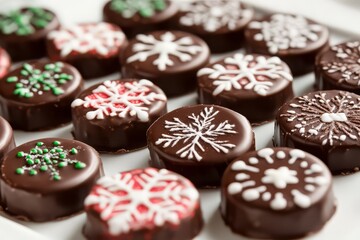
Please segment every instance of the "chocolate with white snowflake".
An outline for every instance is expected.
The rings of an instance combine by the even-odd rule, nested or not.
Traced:
[[[198,78],[198,86],[199,102],[215,104],[227,107],[242,114],[246,117],[253,123],[259,123],[273,119],[278,108],[285,102],[293,97],[292,84],[292,76],[288,66],[277,57],[271,57],[259,55],[246,55],[239,53],[234,54],[209,65],[204,68],[199,70],[197,74]]]
[[[10,68],[11,64],[11,60],[8,54],[5,50],[6,49],[0,48],[0,78],[4,77],[8,72]]]
[[[275,135],[275,143],[279,146],[294,146],[308,152],[312,153],[322,159],[334,173],[344,171],[352,171],[360,166],[353,154],[357,154],[360,149],[359,139],[360,137],[360,96],[349,92],[333,90],[331,91],[322,91],[310,93],[306,95],[298,97],[286,103],[277,113]]]
[[[197,186],[202,187],[217,186],[219,185],[222,172],[225,168],[233,159],[247,151],[254,149],[254,141],[252,129],[247,119],[241,115],[231,110],[219,106],[205,105],[194,105],[196,106],[185,107],[175,110],[159,118],[149,129],[147,133],[148,143],[151,158],[150,165],[160,168],[166,168],[179,173],[187,177]]]
[[[312,70],[316,55],[328,46],[328,41],[329,35],[328,31],[325,27],[299,15],[283,14],[277,13],[263,18],[262,20],[250,22],[245,32],[247,43],[248,52],[251,52],[268,55],[274,55],[278,56],[289,65],[294,75],[299,75],[308,72]]]
[[[223,218],[233,231],[253,238],[290,239],[302,237],[322,228],[335,212],[336,206],[332,188],[332,177],[327,167],[316,157],[298,149],[284,148],[266,148],[245,154],[231,163],[225,172],[222,184],[222,197],[221,210]]]
[[[1,201],[5,211],[13,215],[21,217],[28,220],[41,222],[69,216],[83,209],[83,202],[88,193],[99,177],[103,175],[102,165],[98,153],[91,147],[83,143],[73,140],[54,138],[47,138],[33,141],[24,144],[17,147],[5,155],[1,163],[1,172],[0,183],[2,187],[1,196]],[[13,199],[20,199],[23,201],[16,201]]]
[[[85,225],[84,232],[85,236],[90,239],[94,236],[104,240],[117,238],[122,239],[133,239],[137,235],[139,239],[145,237],[151,239],[163,239],[164,236],[173,236],[170,238],[189,240],[196,236],[202,228],[202,219],[198,192],[190,181],[179,175],[164,169],[145,168],[147,169],[138,169],[101,178],[93,188],[90,194],[85,200],[85,210],[87,214],[87,221]],[[95,226],[99,225],[105,226],[101,228]]]
[[[145,133],[148,126],[160,116],[166,112],[166,106],[167,98],[161,90],[151,82],[147,80],[125,79],[122,80],[108,81],[94,86],[84,91],[72,104],[74,131],[75,138],[87,143],[99,150],[104,151],[108,151],[131,150],[137,148],[142,147],[146,144]]]
[[[122,74],[126,77],[147,78],[159,86],[169,96],[182,94],[194,88],[195,80],[194,78],[198,69],[208,63],[210,51],[204,42],[199,38],[191,34],[177,31],[159,31],[146,34],[137,35],[129,44],[121,57],[123,66]]]

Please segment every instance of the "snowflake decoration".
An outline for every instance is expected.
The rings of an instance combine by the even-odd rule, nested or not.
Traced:
[[[1,79],[4,75],[5,76],[9,69],[11,64],[9,56],[5,51],[6,50],[4,50],[0,48],[0,77]]]
[[[59,62],[54,63],[50,63],[45,65],[43,70],[37,69],[32,66],[32,65],[25,63],[20,73],[21,76],[10,76],[6,78],[7,83],[15,83],[15,89],[13,94],[22,97],[29,98],[34,97],[34,94],[41,95],[45,92],[51,91],[52,94],[56,96],[63,94],[64,90],[60,86],[72,80],[74,77],[68,74],[62,73],[63,63]]]
[[[37,142],[34,148],[33,147],[28,154],[20,150],[17,154],[17,158],[25,160],[26,164],[20,168],[15,169],[18,175],[24,175],[27,171],[30,176],[35,176],[39,174],[38,171],[41,173],[48,173],[51,177],[51,179],[57,181],[61,180],[61,176],[59,170],[71,165],[76,169],[80,170],[85,168],[86,164],[80,161],[73,159],[71,159],[70,155],[75,156],[78,152],[76,148],[73,148],[69,150],[63,148],[60,141],[54,141],[51,147],[47,147],[43,142]]]
[[[182,219],[188,217],[199,205],[199,193],[188,180],[179,175],[172,173],[165,169],[158,170],[151,168],[140,170],[135,170],[117,174],[111,177],[106,176],[100,179],[95,186],[90,194],[85,200],[85,208],[91,208],[100,214],[101,219],[107,222],[110,234],[114,236],[134,230],[149,228],[160,227],[168,223],[175,225],[179,225]]]
[[[96,24],[82,24],[52,32],[48,35],[49,39],[52,39],[56,48],[59,50],[62,57],[65,57],[72,54],[97,54],[101,56],[106,57],[118,53],[120,46],[124,43],[125,37],[122,31],[113,25],[108,23],[98,23]]]
[[[217,152],[229,153],[229,149],[236,147],[227,140],[217,140],[217,137],[237,133],[234,129],[235,125],[230,123],[226,120],[215,126],[213,122],[220,111],[214,111],[214,107],[205,107],[198,115],[193,114],[187,118],[191,121],[188,125],[178,118],[174,118],[173,121],[165,121],[165,129],[169,129],[169,134],[162,134],[160,138],[156,141],[155,145],[162,145],[163,148],[173,147],[179,144],[183,144],[184,146],[176,152],[181,158],[194,159],[201,162],[202,157],[198,151],[205,152],[205,149],[203,145],[208,145]]]
[[[224,60],[224,64],[216,64],[209,68],[203,68],[198,72],[198,76],[202,76],[207,75],[213,81],[213,85],[217,87],[213,92],[214,96],[226,91],[230,91],[233,89],[238,89],[252,90],[258,94],[263,96],[267,95],[269,91],[273,86],[273,82],[278,79],[282,78],[292,82],[292,77],[290,73],[284,69],[281,60],[277,57],[271,57],[269,58],[262,56],[244,55],[239,53],[231,57],[229,57]]]
[[[346,82],[352,84],[355,82],[356,85],[360,85],[360,44],[359,40],[354,42],[349,42],[345,44],[334,46],[330,49],[335,52],[337,57],[342,60],[338,61],[335,61],[324,64],[323,69],[327,71],[330,74],[337,73],[337,72],[341,73],[341,78],[337,79],[339,83]]]
[[[315,94],[311,94],[296,98],[295,101],[290,104],[290,109],[285,113],[279,116],[287,118],[287,122],[294,122],[294,128],[290,132],[298,132],[301,136],[307,138],[314,137],[322,141],[322,145],[334,145],[334,142],[343,142],[348,139],[357,142],[360,135],[360,107],[359,103],[360,99],[353,94],[339,91],[335,96],[331,96],[331,92],[319,92]]]
[[[173,66],[174,64],[172,57],[178,59],[182,62],[188,62],[192,60],[194,55],[204,50],[200,45],[195,45],[193,40],[190,36],[182,37],[177,39],[175,35],[171,32],[166,32],[160,36],[160,39],[158,39],[153,35],[147,35],[139,34],[136,38],[138,42],[134,44],[133,49],[132,49],[135,54],[131,56],[127,59],[127,63],[131,63],[137,61],[143,62],[147,60],[150,56],[157,56],[153,63],[161,71],[165,71],[168,66]]]
[[[8,35],[10,34],[14,34],[22,36],[33,34],[38,29],[43,29],[53,20],[54,16],[49,12],[41,8],[27,8],[23,10],[19,10],[11,12],[7,15],[0,15],[0,31],[4,34]]]
[[[112,0],[110,5],[111,9],[120,13],[122,17],[127,18],[131,18],[137,14],[138,13],[141,17],[148,18],[154,16],[156,12],[160,12],[166,9],[167,5],[166,1],[164,0]]]
[[[254,21],[249,24],[249,29],[258,29],[261,31],[253,36],[256,41],[265,41],[269,51],[271,54],[275,54],[282,50],[286,50],[291,48],[298,49],[302,49],[307,47],[309,41],[314,42],[318,40],[320,33],[324,30],[323,27],[317,24],[313,24],[309,23],[307,19],[303,17],[298,15],[294,16],[292,15],[276,14],[271,16],[271,20],[262,22]]]
[[[149,105],[156,101],[166,101],[166,95],[157,93],[150,89],[154,85],[149,81],[144,79],[139,81],[126,82],[116,81],[106,81],[95,89],[93,90],[91,95],[86,96],[84,100],[80,99],[74,100],[71,106],[76,107],[82,106],[86,108],[96,109],[91,111],[87,112],[86,117],[88,120],[99,119],[104,119],[105,116],[125,118],[128,113],[131,116],[137,116],[140,121],[145,122],[149,122]]]
[[[257,151],[257,156],[244,160],[235,161],[231,166],[231,170],[236,172],[234,182],[228,185],[227,190],[230,195],[236,195],[241,194],[242,199],[247,202],[265,202],[269,204],[270,208],[277,211],[285,209],[290,206],[289,202],[294,202],[295,205],[301,208],[307,208],[311,206],[311,199],[309,195],[317,190],[317,188],[330,183],[330,179],[325,175],[326,171],[325,167],[317,163],[311,162],[305,159],[305,153],[297,149],[293,149],[288,152],[289,158],[287,157],[287,153],[281,150],[276,150],[268,148]]]
[[[185,14],[179,20],[181,25],[188,26],[202,26],[204,30],[210,32],[214,32],[224,27],[230,30],[235,30],[243,20],[245,18],[250,19],[253,13],[251,9],[245,9],[240,1],[234,1],[214,0],[210,1],[203,0],[199,1],[179,1],[180,7],[180,11]]]

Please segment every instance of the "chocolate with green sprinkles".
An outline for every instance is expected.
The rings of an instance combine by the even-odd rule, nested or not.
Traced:
[[[33,221],[40,222],[47,221],[68,216],[73,214],[83,209],[83,201],[93,185],[99,177],[103,175],[102,164],[98,153],[91,147],[81,142],[74,140],[55,138],[47,138],[29,142],[19,146],[8,153],[4,157],[0,167],[0,202],[2,206],[7,213]]]

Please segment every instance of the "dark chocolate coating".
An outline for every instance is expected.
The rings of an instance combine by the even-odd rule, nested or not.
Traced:
[[[226,224],[236,233],[258,239],[295,239],[304,237],[320,230],[333,215],[336,209],[336,202],[332,188],[332,179],[329,170],[318,158],[305,152],[289,148],[269,148],[247,153],[236,160],[228,167],[224,174],[221,191],[221,213]],[[278,171],[278,175],[272,176],[270,171]],[[285,172],[286,168],[293,172]],[[265,159],[264,154],[270,159]],[[290,159],[295,159],[292,164]],[[268,161],[272,159],[272,164]],[[284,173],[280,174],[281,169]]]
[[[145,107],[149,109],[144,112],[148,112],[148,120],[143,121],[136,115],[130,115],[130,113],[126,113],[124,117],[117,116],[120,112],[113,116],[105,115],[103,119],[94,118],[90,120],[86,115],[90,112],[97,110],[91,107],[85,107],[82,105],[73,106],[72,111],[72,119],[74,127],[73,134],[75,139],[87,143],[99,151],[103,152],[122,153],[137,149],[146,146],[146,131],[155,120],[166,113],[167,109],[166,105],[167,101],[165,96],[161,89],[149,82],[150,86],[146,86],[152,93],[163,97],[163,99],[155,98],[153,102],[150,100],[148,104],[143,104],[139,107]],[[104,83],[100,83],[89,88],[82,92],[78,97],[78,99],[85,100],[86,97],[93,94],[93,90],[104,84]],[[110,81],[113,83],[138,82],[141,80],[133,79],[121,79],[123,80]],[[117,99],[119,99],[123,96],[120,94]]]
[[[229,108],[243,115],[253,124],[260,124],[274,119],[277,111],[285,102],[293,98],[292,79],[291,72],[287,65],[278,58],[258,55],[244,55],[238,53],[208,65],[203,69],[199,70],[198,75],[198,99],[199,103],[208,104],[214,104]],[[233,83],[229,81],[235,79],[237,84],[241,86],[238,90],[235,88]],[[228,83],[231,87],[230,90],[219,90]],[[269,61],[265,64],[261,61],[266,59]],[[252,81],[257,81],[251,88]],[[216,69],[220,66],[224,68],[221,70]],[[228,60],[235,61],[229,64]],[[252,68],[252,64],[257,64]],[[227,68],[229,73],[225,73]],[[218,85],[218,81],[223,84]],[[220,75],[212,77],[216,74]]]
[[[214,105],[196,105],[177,109],[159,118],[147,131],[147,138],[150,155],[150,165],[157,168],[165,168],[178,173],[184,176],[193,182],[196,187],[205,188],[219,187],[223,173],[230,162],[240,155],[255,148],[254,134],[250,124],[246,118],[239,114],[229,109]],[[195,135],[190,136],[186,142],[183,137],[177,142],[166,145],[166,141],[162,141],[159,139],[167,139],[166,135],[174,136],[193,132],[189,128],[194,128],[194,131],[204,134],[211,129],[213,130],[217,127],[224,128],[225,126],[229,127],[231,132],[223,132],[223,134],[214,133],[214,135],[204,135],[209,142],[217,142],[226,149],[221,151],[218,147],[214,147],[210,144],[199,138],[199,143],[201,147],[197,145],[193,146],[195,150],[193,154],[187,153],[181,150],[195,139]],[[180,120],[183,124],[189,126],[188,130],[183,130],[176,129],[170,130],[172,125],[165,122],[177,122],[176,118]],[[193,119],[189,118],[193,115],[199,117],[201,121],[205,121],[204,125],[202,130],[198,129]],[[202,116],[207,115],[206,120]],[[196,157],[196,152],[200,157]],[[230,148],[228,144],[232,145]]]
[[[0,78],[4,77],[7,74],[10,69],[11,65],[11,61],[10,57],[4,48],[0,48]]]
[[[14,148],[15,148],[15,142],[14,138],[13,131],[10,125],[6,120],[1,117],[0,118],[0,163],[4,155]]]
[[[244,43],[244,27],[253,19],[254,11],[238,1],[220,0],[211,1],[203,0],[191,2],[190,1],[178,2],[180,10],[173,21],[173,28],[192,33],[203,39],[209,46],[212,53],[222,53],[240,49]],[[183,18],[187,23],[192,22],[192,24],[182,24]]]
[[[300,18],[303,20],[307,21],[308,26],[316,26],[308,28],[316,29],[316,31],[310,31],[309,35],[315,34],[318,38],[315,40],[310,40],[302,34],[302,35],[306,40],[304,43],[306,45],[299,48],[292,47],[291,44],[295,44],[300,45],[299,38],[294,37],[294,39],[285,44],[289,47],[282,49],[281,47],[287,38],[280,36],[277,39],[279,47],[277,52],[271,52],[270,47],[277,44],[268,42],[264,40],[259,41],[255,39],[257,34],[261,33],[261,30],[257,28],[253,28],[254,24],[258,25],[259,22],[270,22],[272,18],[276,18],[276,16],[283,16],[284,14],[273,14],[260,19],[258,22],[254,21],[249,23],[245,30],[246,46],[247,52],[268,55],[272,55],[280,57],[290,68],[294,76],[296,76],[308,73],[314,70],[314,66],[316,55],[328,47],[329,36],[329,32],[327,28],[301,16],[295,15],[284,15]],[[296,32],[296,29],[292,30]]]
[[[11,125],[15,129],[30,131],[36,131],[54,128],[67,123],[71,121],[71,103],[81,91],[83,87],[83,81],[81,76],[75,68],[67,64],[63,63],[60,74],[68,74],[73,78],[62,85],[58,83],[58,87],[64,92],[58,95],[54,94],[52,90],[45,91],[42,87],[46,85],[41,85],[42,95],[39,94],[30,90],[33,94],[32,98],[14,94],[17,89],[16,85],[22,81],[22,79],[29,80],[30,76],[22,76],[23,66],[29,65],[34,69],[38,69],[41,71],[45,71],[45,66],[49,64],[54,64],[57,62],[45,61],[34,61],[23,65],[7,74],[5,77],[0,80],[0,113]],[[7,82],[14,76],[18,78],[18,82]]]
[[[111,8],[111,0],[104,6],[103,13],[103,17],[104,21],[112,23],[119,26],[124,31],[128,38],[133,38],[138,34],[142,34],[147,32],[165,29],[169,29],[171,22],[170,20],[174,17],[178,10],[177,4],[173,2],[175,1],[166,0],[166,8],[160,11],[156,10],[153,16],[147,17],[142,17],[137,11],[132,17],[128,18],[123,17],[121,13],[116,11]]]
[[[359,46],[360,42],[358,41],[349,41],[331,47],[325,51],[319,54],[316,59],[315,75],[316,77],[315,88],[319,90],[332,90],[332,89],[348,91],[360,94],[360,64],[359,60],[360,56]]]
[[[353,93],[335,90],[329,90],[310,93],[301,97],[297,97],[284,104],[279,110],[276,117],[274,139],[274,145],[290,147],[301,149],[314,155],[321,159],[329,168],[333,174],[347,173],[357,171],[360,166],[360,161],[358,157],[360,150],[360,144],[358,139],[360,135],[359,126],[360,106],[360,97]]]
[[[184,94],[194,90],[196,85],[196,72],[203,67],[209,62],[210,54],[209,48],[203,40],[189,33],[178,31],[157,31],[142,35],[138,35],[135,39],[131,40],[121,57],[122,72],[122,76],[128,78],[148,79],[161,88],[168,97],[172,97]],[[160,57],[159,53],[153,54],[144,60],[139,60],[140,56],[139,53],[145,53],[146,50],[133,51],[140,45],[152,45],[144,42],[145,35],[147,38],[155,38],[155,41],[161,41],[162,38],[165,38],[163,45],[159,45],[155,51],[171,51],[178,48],[174,45],[166,46],[170,41],[170,44],[174,44],[179,41],[183,41],[180,52],[181,55],[186,54],[185,60],[171,54],[169,54],[169,58],[172,64],[165,60],[166,66],[161,70],[159,65],[156,65],[156,62]],[[137,60],[129,61],[135,56],[139,56]],[[191,44],[187,42],[191,40]]]
[[[94,149],[87,145],[78,141],[55,138],[47,138],[29,142],[19,146],[7,154],[4,158],[1,165],[1,176],[0,180],[1,196],[1,204],[5,212],[20,218],[38,222],[42,222],[52,220],[69,216],[83,210],[83,202],[96,180],[103,175],[102,164],[98,154]],[[59,171],[60,180],[54,180],[49,172],[44,172],[39,169],[40,164],[34,169],[38,170],[36,175],[32,175],[26,171],[22,174],[17,174],[17,169],[26,166],[30,167],[23,157],[18,157],[18,152],[29,153],[39,141],[44,143],[41,149],[48,148],[49,150],[54,146],[53,141],[60,141],[60,146],[69,151],[73,148],[77,150],[76,154],[68,154],[69,159],[82,162],[86,166],[81,169],[76,169],[74,165],[70,164],[62,168],[58,167],[54,163],[53,167]]]
[[[60,25],[59,21],[56,15],[51,11],[47,9],[42,8],[45,12],[53,16],[52,20],[43,28],[32,25],[36,32],[29,34],[21,35],[15,34],[17,33],[6,34],[0,30],[0,45],[7,50],[11,57],[14,62],[40,58],[46,56],[46,37],[49,32],[58,29]],[[22,13],[26,12],[29,8],[23,8],[19,10]],[[0,15],[0,19],[5,17],[5,15]]]

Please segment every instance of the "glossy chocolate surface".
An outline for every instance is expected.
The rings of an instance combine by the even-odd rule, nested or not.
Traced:
[[[146,132],[148,128],[153,122],[167,111],[166,105],[167,101],[166,97],[162,91],[148,80],[126,79],[120,80],[108,81],[91,87],[82,92],[72,104],[72,116],[74,128],[73,134],[75,138],[92,146],[99,151],[106,152],[121,153],[140,148],[146,146]]]
[[[332,188],[332,177],[327,167],[316,157],[301,150],[288,148],[266,148],[260,150],[247,153],[232,162],[226,170],[223,177],[221,193],[222,197],[221,208],[221,213],[226,223],[233,232],[253,238],[276,239],[291,239],[303,237],[320,230],[333,215],[337,206]]]
[[[14,148],[15,148],[15,142],[14,138],[13,131],[10,125],[6,120],[1,117],[0,118],[0,163],[4,155]]]
[[[1,165],[1,176],[0,180],[1,196],[1,205],[6,212],[17,217],[31,221],[42,222],[64,217],[69,216],[82,210],[83,208],[83,201],[98,178],[103,175],[102,166],[98,153],[91,147],[83,143],[73,140],[54,138],[46,138],[26,143],[9,152],[4,158]]]
[[[78,71],[73,67],[67,64],[61,62],[41,61],[35,61],[26,63],[8,73],[5,77],[0,80],[0,114],[11,124],[13,128],[28,131],[35,131],[54,128],[67,123],[71,121],[71,111],[70,104],[81,91],[83,87],[83,81]]]
[[[275,146],[284,146],[298,148],[310,153],[321,159],[329,168],[333,174],[346,173],[358,171],[360,165],[360,161],[358,157],[360,150],[360,145],[358,139],[360,135],[359,125],[360,115],[360,97],[353,93],[335,90],[314,92],[303,96],[294,98],[282,106],[279,110],[276,117],[274,141]]]
[[[210,188],[219,186],[222,175],[228,164],[240,155],[248,151],[255,149],[255,144],[254,135],[250,124],[246,118],[239,114],[229,109],[214,105],[196,105],[177,109],[161,117],[151,126],[147,132],[147,138],[150,155],[150,165],[157,168],[165,168],[178,173],[190,179],[196,187]]]
[[[240,53],[236,53],[209,65],[198,71],[198,99],[199,103],[210,104],[214,104],[229,108],[243,115],[253,124],[259,124],[274,119],[277,111],[280,106],[288,100],[293,98],[292,82],[293,78],[287,65],[277,57],[271,57],[259,55],[244,55]]]
[[[210,52],[208,47],[204,41],[197,37],[189,33],[178,31],[158,31],[150,33],[137,35],[136,39],[131,40],[121,57],[122,73],[123,77],[130,78],[148,79],[161,88],[168,97],[178,96],[189,92],[195,89],[196,83],[196,72],[203,67],[209,62]]]

